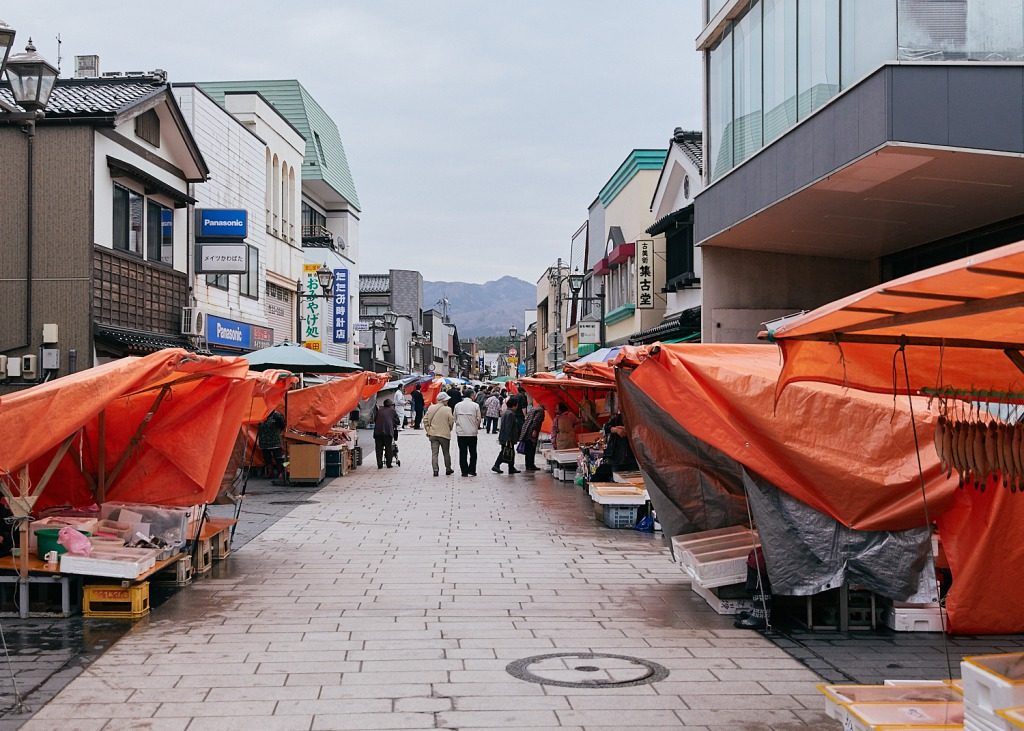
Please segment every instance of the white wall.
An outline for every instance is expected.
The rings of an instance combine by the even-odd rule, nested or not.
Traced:
[[[194,279],[193,293],[198,305],[211,314],[262,326],[269,326],[265,311],[268,246],[265,224],[265,145],[255,134],[211,99],[194,87],[175,87],[174,92],[186,121],[210,169],[210,177],[206,183],[194,186],[195,208],[240,208],[248,211],[248,235],[245,243],[258,248],[260,265],[258,299],[241,295],[239,289],[241,275],[229,275],[229,289],[225,291],[208,285],[205,274],[197,274]],[[275,331],[275,341],[279,340],[279,334]]]

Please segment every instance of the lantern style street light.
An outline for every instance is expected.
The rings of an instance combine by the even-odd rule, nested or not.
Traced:
[[[599,347],[604,347],[605,343],[605,332],[604,313],[605,309],[604,288],[603,281],[601,290],[598,296],[580,296],[584,281],[585,276],[577,270],[567,276],[569,286],[574,298],[579,301],[596,301],[600,303],[599,336]]]
[[[30,38],[24,52],[13,55],[6,59],[6,73],[16,103],[24,109],[33,114],[41,112],[45,109],[59,73],[57,68],[45,60],[38,52]],[[10,50],[8,45],[5,54]],[[13,28],[11,37],[13,41]]]

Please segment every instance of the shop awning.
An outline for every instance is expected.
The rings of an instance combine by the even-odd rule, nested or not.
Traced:
[[[357,408],[360,401],[370,398],[387,383],[387,375],[371,373],[366,371],[335,378],[325,383],[289,392],[287,399],[287,426],[291,429],[301,432],[325,434],[341,419]]]
[[[125,355],[140,355],[152,353],[169,348],[183,348],[189,350],[194,350],[186,337],[140,331],[101,324],[95,324],[93,330],[95,339],[117,353]]]
[[[140,358],[126,358],[51,381],[8,396],[0,404],[0,474],[6,475],[4,487],[17,496],[37,495],[36,511],[58,505],[85,506],[102,499],[184,506],[207,502],[215,497],[243,422],[258,415],[273,397],[262,395],[279,388],[279,374],[250,376],[247,362],[238,358],[204,357],[173,348]],[[264,406],[253,405],[260,396]]]
[[[1024,392],[1024,241],[925,270],[866,290],[791,319],[774,329],[769,322],[762,336],[780,345],[785,363],[778,388],[797,381],[821,381],[882,393],[920,393],[948,388]],[[904,382],[902,362],[895,359],[901,348],[905,351],[911,383]],[[1024,393],[1008,400],[1024,400]]]

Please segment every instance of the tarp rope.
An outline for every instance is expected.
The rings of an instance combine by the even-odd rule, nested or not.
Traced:
[[[897,352],[901,357],[906,385],[910,420],[914,443],[925,522],[926,527],[931,531],[932,525],[928,506],[918,432],[909,377],[909,370],[906,353],[906,344],[904,341],[899,347]],[[935,555],[930,534],[927,541],[927,551],[932,569],[930,577],[935,586],[935,598],[939,608],[942,630],[943,651],[947,668],[948,677],[954,678],[952,667],[946,629],[948,625],[948,616],[942,603],[937,580],[934,575]]]

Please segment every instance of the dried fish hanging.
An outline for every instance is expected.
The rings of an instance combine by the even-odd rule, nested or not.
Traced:
[[[934,445],[942,467],[948,478],[956,471],[960,488],[969,485],[982,491],[990,484],[1000,483],[1013,492],[1024,491],[1024,422],[1021,418],[1019,405],[1008,409],[1005,404],[995,405],[992,411],[984,407],[983,402],[967,402],[957,399],[947,400],[943,397],[934,437]]]

